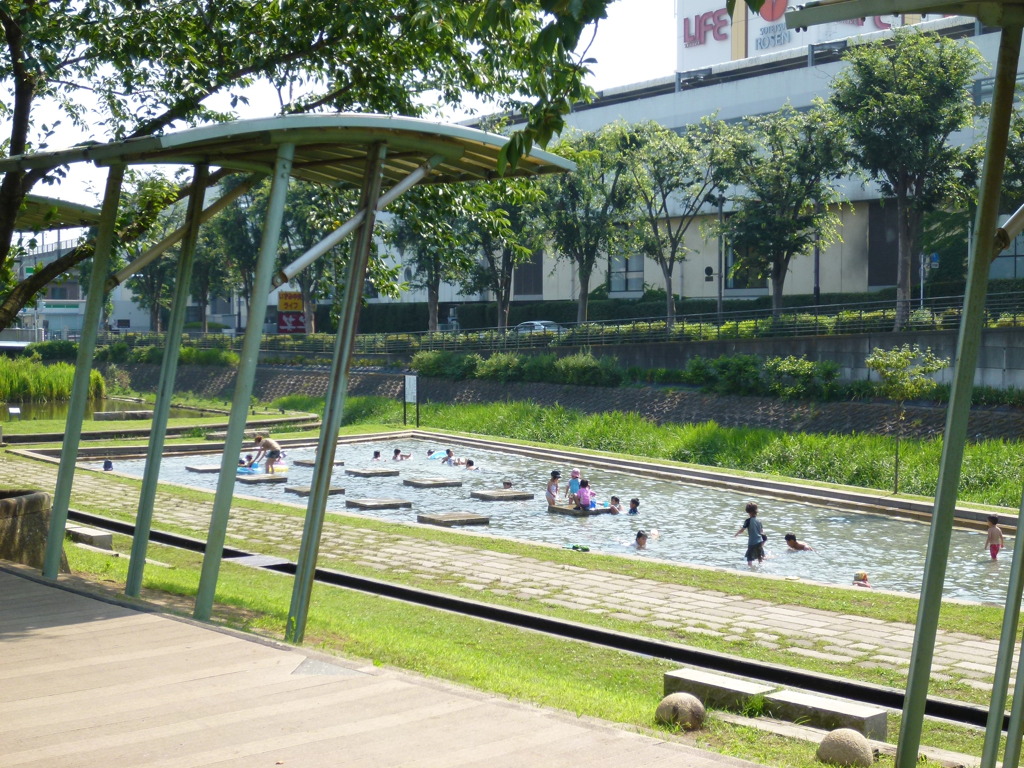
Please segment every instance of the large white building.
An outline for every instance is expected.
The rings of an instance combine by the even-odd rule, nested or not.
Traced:
[[[640,122],[652,120],[676,130],[712,114],[729,121],[777,110],[788,102],[796,108],[808,106],[815,97],[828,97],[831,80],[845,66],[840,57],[845,47],[892,35],[891,28],[909,23],[975,45],[990,64],[995,60],[998,32],[967,18],[875,17],[848,24],[831,24],[798,32],[785,29],[783,0],[771,0],[755,15],[738,3],[735,22],[728,17],[723,0],[680,0],[677,6],[677,71],[662,78],[600,92],[593,103],[579,106],[566,119],[571,127],[593,132],[615,121]],[[841,186],[848,204],[841,213],[841,241],[818,254],[816,273],[813,253],[794,258],[784,287],[787,294],[813,294],[816,280],[821,293],[867,291],[896,284],[895,205],[884,205],[876,188],[852,177]],[[516,302],[578,298],[578,286],[571,264],[544,252],[515,270],[513,296]],[[675,268],[672,292],[679,296],[715,298],[718,293],[718,239],[704,240],[698,227],[691,227],[686,245],[690,249],[685,262]],[[591,290],[606,281],[611,297],[636,298],[646,284],[656,288],[665,287],[660,269],[652,261],[641,258],[604,260],[591,280]],[[1024,244],[1019,243],[993,265],[992,277],[1024,277]],[[724,278],[723,292],[726,299],[768,294],[767,283]],[[990,97],[991,79],[987,71],[975,83],[975,99],[986,102]],[[442,290],[441,302],[489,300],[492,296],[461,297],[453,285]],[[983,125],[953,138],[968,144],[983,139]],[[425,301],[424,291],[411,291],[402,301]],[[730,253],[723,254],[728,274]],[[708,267],[715,275],[706,281]]]

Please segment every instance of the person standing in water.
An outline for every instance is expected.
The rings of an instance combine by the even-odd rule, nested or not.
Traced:
[[[745,508],[748,518],[734,535],[734,537],[739,536],[746,529],[748,536],[748,544],[745,556],[749,567],[753,567],[754,561],[763,562],[764,558],[763,543],[765,539],[761,522],[757,519],[758,505],[750,501]]]

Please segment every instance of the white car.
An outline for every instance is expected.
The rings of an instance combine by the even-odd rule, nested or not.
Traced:
[[[528,321],[519,324],[512,329],[516,333],[532,333],[543,332],[558,333],[566,331],[566,328],[552,321],[541,320],[543,321]]]

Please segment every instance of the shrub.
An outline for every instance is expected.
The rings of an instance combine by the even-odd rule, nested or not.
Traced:
[[[569,384],[598,386],[602,385],[605,378],[605,374],[600,361],[588,351],[564,357],[557,360],[554,365],[559,383]]]
[[[750,395],[764,394],[766,390],[761,375],[761,361],[756,355],[736,355],[734,356],[723,356],[714,360],[715,381],[711,388],[715,392],[721,394]]]
[[[533,382],[555,382],[557,378],[555,367],[557,357],[553,352],[535,355],[527,356],[522,363],[522,376],[524,381]]]
[[[95,355],[95,360],[99,362],[124,363],[128,361],[130,356],[130,350],[128,344],[124,341],[118,341],[107,346],[97,349]]]
[[[505,382],[523,380],[523,362],[521,356],[516,353],[494,353],[489,358],[481,360],[476,369],[475,374],[477,378]]]
[[[445,350],[428,350],[418,352],[413,355],[410,362],[410,367],[419,374],[428,377],[444,377],[449,359],[455,354]]]
[[[28,344],[26,350],[28,354],[38,354],[39,358],[45,361],[55,361],[59,360],[72,361],[76,359],[78,346],[76,342],[60,340],[37,342]]]
[[[830,399],[835,393],[839,370],[838,365],[831,361],[814,362],[802,357],[789,356],[784,358],[770,358],[765,361],[763,370],[766,385],[769,391],[784,399]]]
[[[717,378],[715,368],[711,360],[700,356],[693,356],[687,363],[685,368],[682,373],[682,382],[703,388],[709,388],[713,385]]]
[[[180,351],[179,362],[188,365],[202,365],[224,367],[237,367],[240,360],[239,354],[229,350],[212,348],[199,348],[183,346]]]
[[[162,362],[163,356],[163,346],[139,346],[130,351],[128,362],[139,363],[158,364]]]

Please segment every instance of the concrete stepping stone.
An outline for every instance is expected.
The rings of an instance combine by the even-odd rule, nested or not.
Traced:
[[[345,472],[347,475],[359,477],[392,477],[400,475],[399,469],[378,468],[360,469],[346,469]]]
[[[207,473],[211,474],[220,472],[220,465],[186,465],[185,469],[190,472],[199,473]]]
[[[531,500],[535,498],[535,494],[530,492],[507,489],[472,491],[470,497],[486,501],[512,501]]]
[[[311,493],[311,486],[286,486],[284,489],[285,492],[293,493],[303,497],[308,497]],[[328,490],[328,496],[341,495],[345,493],[345,488],[341,487],[331,486]]]
[[[742,711],[748,702],[756,698],[765,696],[777,690],[777,686],[771,686],[696,669],[685,668],[664,673],[663,681],[665,696],[677,692],[689,693],[697,697],[705,706],[738,711]]]
[[[480,515],[468,512],[450,512],[448,513],[424,514],[417,515],[417,522],[448,527],[472,525],[488,525],[490,520],[489,516]]]
[[[548,512],[580,517],[602,514],[605,510],[599,507],[592,509],[588,508],[584,509],[577,509],[571,506],[553,505],[548,504]]]
[[[288,479],[287,474],[281,473],[275,473],[272,474],[241,475],[237,476],[237,482],[249,485],[286,483]]]
[[[346,507],[369,510],[393,509],[402,508],[412,508],[412,502],[407,500],[388,498],[365,498],[363,499],[350,499],[346,500]]]
[[[404,485],[419,488],[436,488],[459,487],[463,485],[462,481],[438,477],[440,478],[410,478],[402,480]]]
[[[317,465],[318,461],[314,459],[294,459],[291,463],[297,466],[306,467],[313,467]],[[345,462],[342,460],[333,460],[333,466],[344,466]]]

